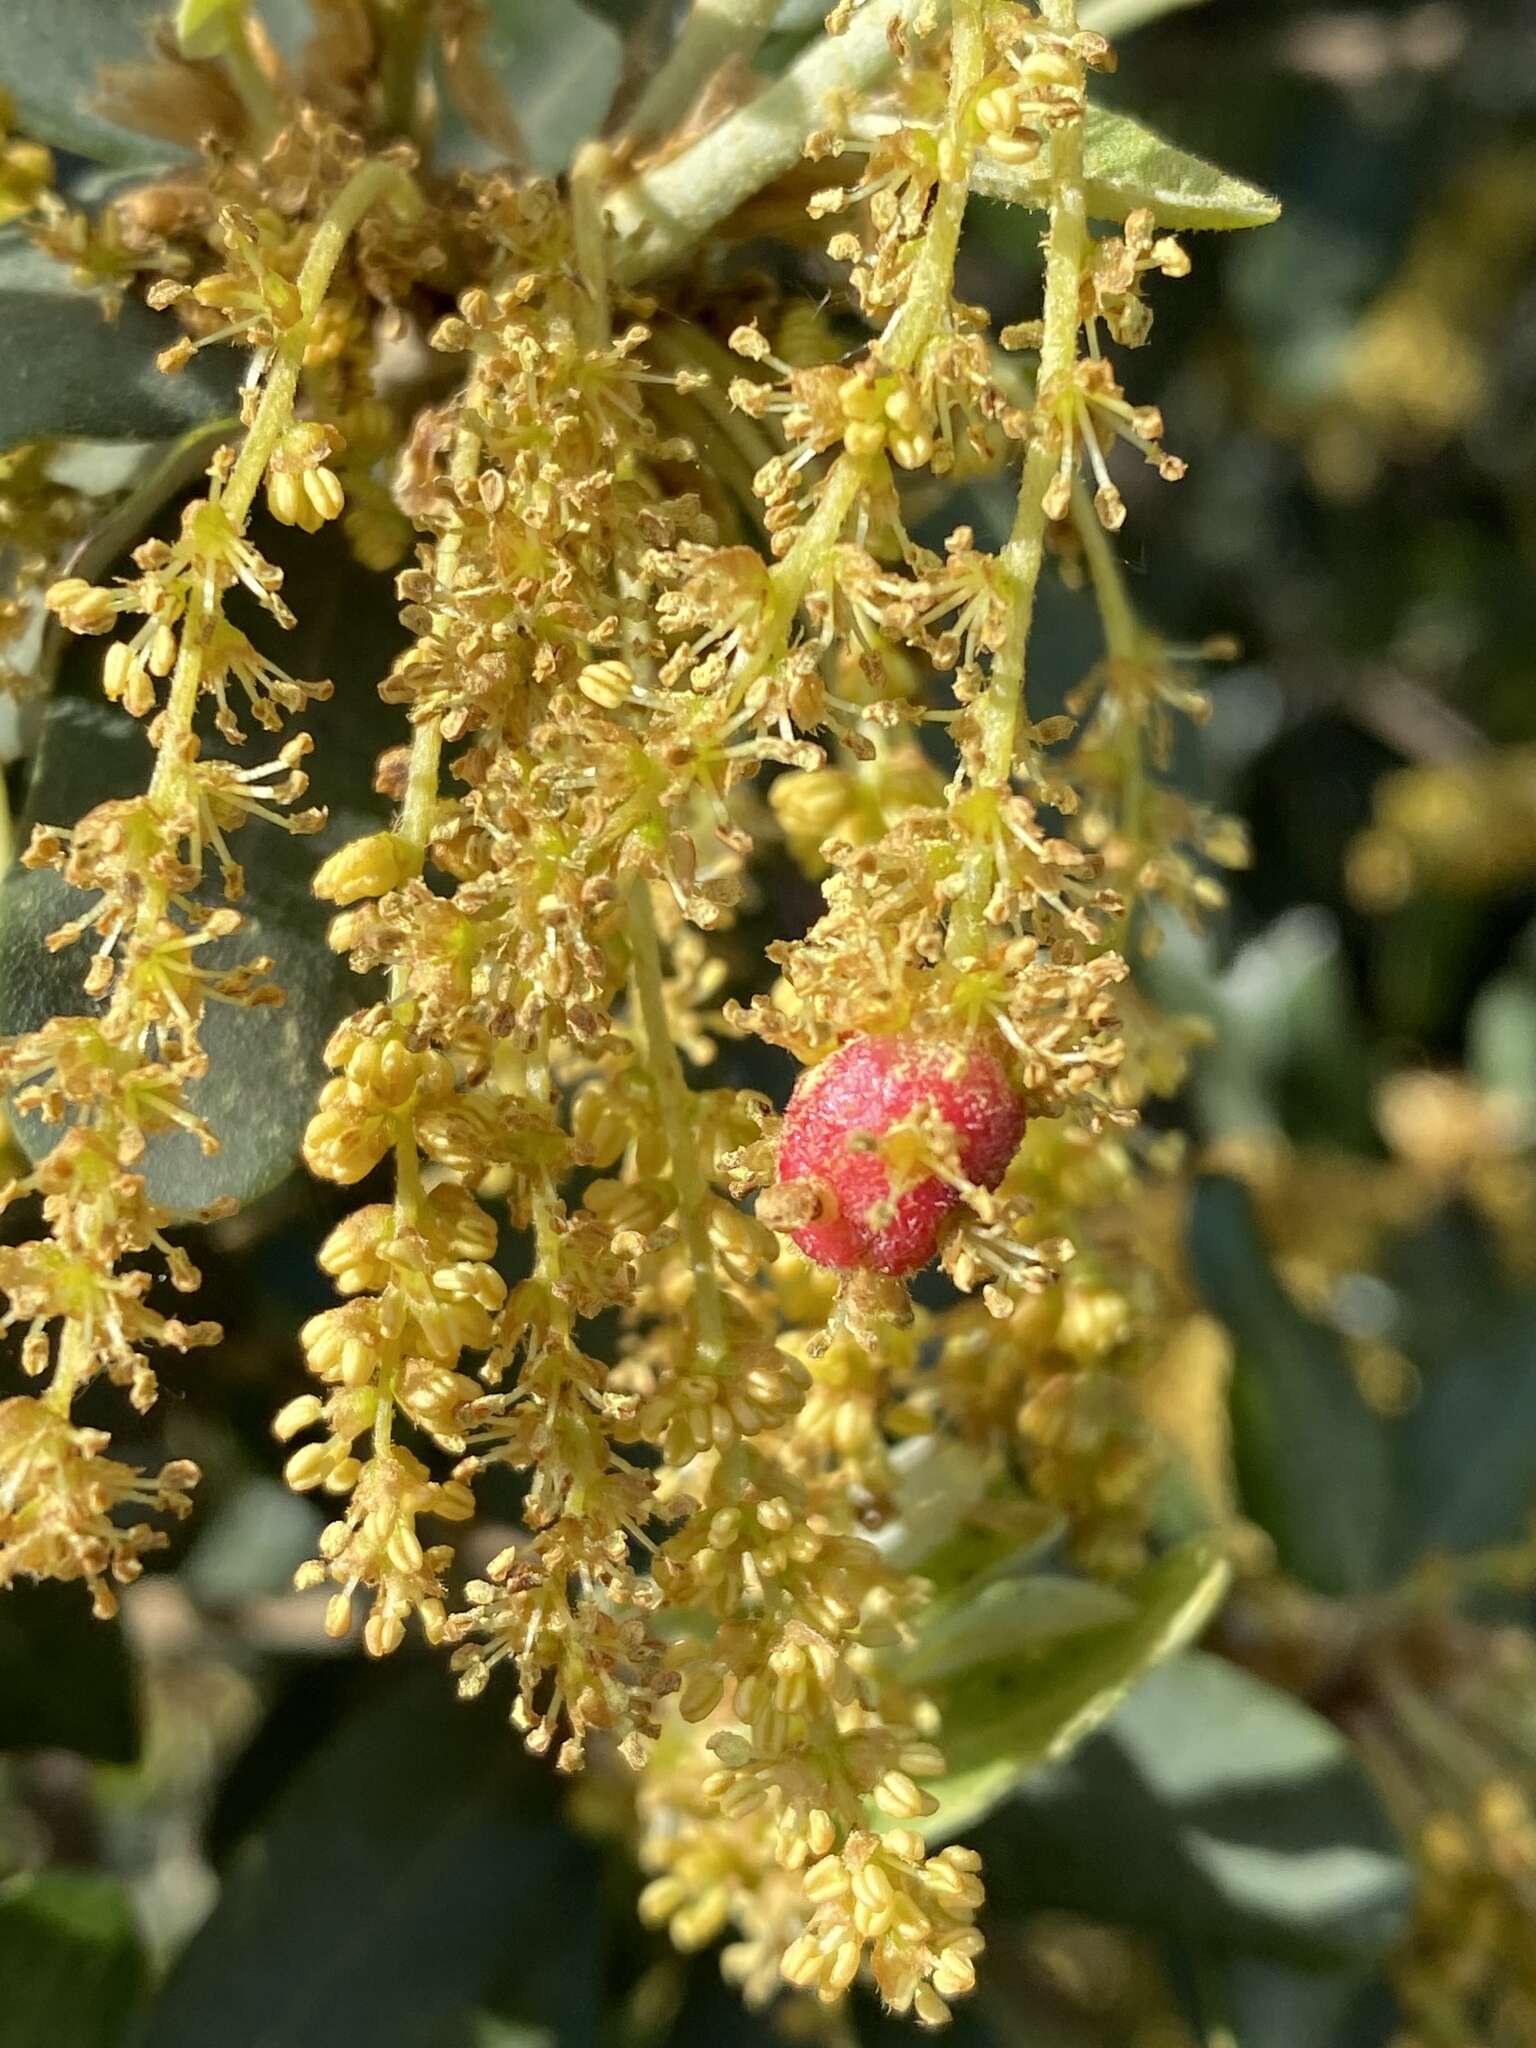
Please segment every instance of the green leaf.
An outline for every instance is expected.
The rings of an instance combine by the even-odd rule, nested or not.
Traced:
[[[0,2034],[6,2048],[116,2048],[143,1986],[144,1963],[128,1897],[119,1881],[99,1874],[57,1870],[15,1879],[0,1889],[0,1984],[4,1987]]]
[[[621,39],[615,28],[571,0],[541,0],[533,7],[520,0],[492,0],[481,55],[503,91],[525,141],[534,168],[551,174],[567,167],[579,142],[598,132],[617,83],[622,59]],[[489,163],[500,159],[497,151],[477,141],[446,93],[442,148],[449,161]]]
[[[1517,1541],[1528,1527],[1536,1489],[1536,1291],[1509,1285],[1485,1225],[1468,1209],[1453,1204],[1393,1248],[1386,1274],[1402,1301],[1398,1340],[1419,1371],[1418,1399],[1391,1427],[1393,1486],[1390,1564],[1403,1573],[1429,1553],[1464,1553]]]
[[[1507,974],[1486,983],[1471,1008],[1467,1025],[1469,1067],[1483,1087],[1506,1096],[1528,1122],[1536,1122],[1536,988],[1528,974]]]
[[[927,1787],[940,1800],[938,1811],[920,1824],[931,1840],[949,1840],[1009,1795],[1039,1766],[1066,1755],[1104,1721],[1148,1670],[1197,1637],[1220,1601],[1228,1579],[1227,1565],[1212,1541],[1199,1537],[1150,1565],[1123,1595],[1090,1601],[1056,1592],[1044,1595],[1029,1578],[983,1590],[985,1624],[970,1636],[981,1655],[962,1666],[956,1653],[966,1640],[953,1603],[937,1617],[937,1647],[931,1654],[942,1676],[926,1684],[943,1712],[949,1775]],[[920,1635],[914,1656],[921,1672],[926,1638]],[[1014,1610],[1005,1620],[1010,1591]]]
[[[197,59],[220,57],[229,49],[235,35],[241,32],[241,17],[244,12],[245,0],[180,0],[175,19],[175,30],[178,48],[186,57]]]
[[[168,376],[156,369],[156,354],[176,340],[180,331],[172,315],[155,313],[136,298],[127,298],[112,321],[105,317],[99,297],[73,284],[68,268],[37,249],[19,231],[0,232],[0,330],[6,342],[0,360],[0,450],[41,438],[149,441],[180,435],[234,411],[240,368],[238,353],[227,349],[204,350],[178,375]]]
[[[79,1585],[19,1583],[0,1595],[0,1752],[46,1747],[71,1749],[97,1762],[125,1764],[136,1760],[139,1742],[133,1675],[120,1623],[97,1621]]]
[[[1271,1535],[1281,1566],[1321,1592],[1345,1598],[1375,1589],[1384,1582],[1384,1539],[1391,1496],[1387,1427],[1363,1399],[1337,1334],[1302,1314],[1277,1281],[1258,1233],[1250,1198],[1238,1181],[1209,1175],[1196,1184],[1188,1246],[1195,1278],[1210,1308],[1226,1324],[1234,1345],[1231,1412],[1234,1457],[1244,1510]]]
[[[240,1603],[287,1591],[298,1566],[314,1553],[323,1519],[310,1499],[295,1494],[274,1477],[252,1478],[221,1502],[210,1518],[199,1518],[196,1533],[180,1570],[180,1581],[200,1604],[215,1609],[237,1607]]]
[[[1084,165],[1088,211],[1098,218],[1122,221],[1134,210],[1150,209],[1158,227],[1181,230],[1234,230],[1266,225],[1279,217],[1281,203],[1262,189],[1173,144],[1127,114],[1090,105],[1085,126]],[[973,168],[973,189],[986,196],[1037,209],[1044,204],[1045,187],[1040,173],[1000,163],[983,153]]]
[[[334,2048],[342,2040],[380,2048],[414,2048],[454,2016],[463,2026],[509,1964],[523,1989],[506,2018],[545,2026],[561,2048],[584,2048],[594,2040],[601,1985],[600,1905],[594,1850],[558,1822],[556,1775],[526,1754],[500,1707],[458,1702],[440,1668],[376,1676],[365,1706],[310,1758],[233,1864],[214,1912],[180,1957],[144,2028],[144,2048],[206,2048],[218,2041],[270,2048]]]
[[[1201,2016],[1213,2030],[1224,2025],[1243,2048],[1294,2048],[1301,2041],[1309,2048],[1385,2048],[1400,2035],[1400,2018],[1384,1985],[1353,1970],[1309,1971],[1262,1956],[1239,1954],[1212,1960],[1202,1976]]]
[[[903,1673],[923,1687],[978,1666],[1038,1652],[1064,1639],[1122,1624],[1135,1615],[1135,1602],[1110,1588],[1087,1580],[1043,1572],[1012,1578],[994,1578],[975,1591],[943,1602],[924,1615],[917,1644],[903,1661]]]
[[[324,942],[331,911],[309,894],[313,869],[330,849],[381,824],[386,808],[371,786],[376,755],[399,736],[398,718],[378,701],[377,688],[402,640],[391,579],[360,568],[334,529],[307,536],[259,515],[252,531],[257,546],[284,570],[284,592],[300,622],[287,634],[240,593],[229,610],[262,649],[297,677],[334,680],[334,698],[309,708],[303,726],[314,735],[310,799],[329,808],[329,822],[321,835],[297,838],[257,818],[236,845],[247,875],[246,924],[233,939],[208,950],[225,963],[269,954],[286,1000],[275,1010],[211,1003],[203,1029],[210,1070],[188,1090],[189,1105],[209,1122],[222,1150],[207,1158],[189,1133],[152,1138],[144,1166],[153,1197],[186,1214],[226,1195],[247,1203],[289,1172],[323,1071],[319,1053],[336,1022],[362,999],[364,987]],[[16,843],[24,846],[33,822],[70,825],[95,804],[142,790],[152,763],[143,728],[99,694],[101,641],[69,642],[45,725]],[[80,946],[47,953],[44,936],[85,907],[85,899],[54,873],[14,868],[0,886],[0,1032],[34,1030],[51,1015],[88,1009],[80,987],[85,961]],[[34,1159],[50,1149],[58,1131],[35,1118],[14,1117],[18,1138]],[[273,741],[259,732],[237,758],[257,762],[270,756]]]
[[[34,138],[100,162],[139,166],[162,165],[178,153],[166,141],[132,133],[106,118],[95,106],[102,67],[145,59],[149,55],[148,26],[165,11],[165,0],[5,0],[3,32],[0,36],[0,83],[16,106],[20,127]]]
[[[1182,1941],[1244,1949],[1316,1967],[1365,1966],[1401,1932],[1412,1884],[1400,1843],[1366,1774],[1343,1736],[1311,1709],[1216,1657],[1192,1652],[1150,1674],[1090,1745],[1028,1785],[980,1845],[987,1858],[994,1911],[1076,1910]]]

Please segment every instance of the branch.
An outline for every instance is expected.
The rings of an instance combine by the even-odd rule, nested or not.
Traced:
[[[719,222],[799,162],[807,137],[832,119],[838,97],[866,92],[896,67],[891,30],[909,28],[920,12],[933,15],[938,26],[948,14],[947,0],[867,0],[843,34],[820,38],[772,85],[682,153],[614,188],[606,202],[611,234],[621,243],[611,268],[617,281],[634,284],[658,273],[682,257]]]

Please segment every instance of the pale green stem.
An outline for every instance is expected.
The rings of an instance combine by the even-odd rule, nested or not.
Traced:
[[[879,87],[897,68],[891,30],[911,30],[919,19],[942,31],[950,16],[950,0],[868,0],[841,36],[821,38],[809,47],[780,79],[682,153],[621,183],[606,197],[611,233],[626,244],[615,257],[615,275],[623,284],[643,281],[682,259],[722,220],[797,164],[809,135],[834,123],[841,103]],[[1080,24],[1110,35],[1199,0],[1084,0]]]
[[[643,1029],[647,1070],[655,1086],[694,1284],[695,1310],[702,1352],[714,1362],[723,1361],[725,1346],[723,1303],[708,1231],[709,1186],[699,1161],[691,1093],[674,1045],[665,1002],[661,947],[646,875],[632,881],[627,900],[633,996]],[[598,343],[607,338],[609,318],[607,259],[598,196],[608,151],[599,143],[579,152],[572,172],[572,213],[578,265],[589,297],[589,330]]]
[[[880,355],[893,369],[916,367],[928,343],[948,326],[956,262],[969,194],[969,133],[971,104],[984,74],[987,51],[983,32],[984,6],[981,0],[954,0],[950,76],[942,163],[946,172],[929,213],[907,295],[881,340]]]
[[[238,533],[244,529],[276,445],[291,422],[308,334],[347,240],[363,216],[383,195],[394,194],[397,205],[419,208],[421,202],[407,173],[397,164],[380,161],[366,165],[349,180],[318,225],[298,277],[299,318],[280,343],[277,355],[262,388],[255,415],[219,501],[231,529]],[[195,597],[188,605],[170,691],[157,727],[157,757],[149,794],[167,802],[178,789],[187,762],[186,743],[192,731],[202,676],[205,630],[208,624]],[[141,919],[153,920],[164,914],[164,894],[150,887],[141,903]]]
[[[1001,799],[1011,786],[1024,707],[1027,651],[1047,532],[1046,493],[1059,462],[1058,449],[1038,422],[1026,457],[1013,529],[998,559],[1012,602],[1006,639],[995,654],[988,680],[973,710],[978,760],[977,785]],[[1081,279],[1091,250],[1083,188],[1083,122],[1071,119],[1053,129],[1050,148],[1051,199],[1046,254],[1043,330],[1036,403],[1042,409],[1056,408],[1063,432],[1071,432],[1070,387],[1078,352]],[[962,863],[962,885],[951,916],[947,950],[957,961],[973,958],[981,951],[995,875],[993,833],[978,829]],[[1045,18],[1052,31],[1069,36],[1077,30],[1075,0],[1047,0]]]
[[[710,80],[728,63],[747,64],[779,11],[780,0],[696,0],[672,51],[642,95],[625,126],[621,140],[630,146],[667,133],[687,115]]]
[[[405,791],[394,830],[424,857],[436,815],[442,744],[441,720],[431,716],[413,725]],[[395,1139],[395,1220],[401,1231],[417,1228],[423,1194],[414,1122],[408,1109],[398,1121]],[[386,1456],[391,1448],[396,1370],[386,1358],[380,1362],[376,1380],[377,1396],[373,1434],[373,1456]],[[481,451],[480,437],[474,430],[464,426],[456,437],[449,474],[456,493],[467,487],[477,472]],[[457,524],[449,529],[438,549],[436,575],[439,587],[452,587],[461,545],[461,529]],[[396,965],[390,979],[390,1001],[399,1003],[406,993],[406,972]]]
[[[1080,480],[1073,489],[1072,520],[1084,553],[1105,639],[1106,650],[1112,658],[1133,658],[1142,650],[1146,635],[1132,605],[1119,558],[1093,507],[1088,491]]]
[[[696,1315],[703,1353],[715,1364],[726,1354],[723,1303],[706,1219],[710,1190],[700,1162],[690,1091],[675,1046],[665,1000],[661,951],[647,877],[637,876],[631,885],[628,900],[632,984],[643,1027],[649,1072],[655,1084],[693,1279]]]
[[[89,1363],[84,1342],[84,1326],[75,1319],[65,1319],[61,1327],[54,1369],[44,1399],[46,1406],[61,1416],[68,1416],[75,1396],[87,1377]]]
[[[220,501],[233,526],[241,527],[249,514],[277,441],[290,422],[309,331],[348,238],[371,207],[388,194],[402,212],[415,215],[423,204],[408,173],[397,163],[377,161],[364,166],[350,178],[316,228],[297,281],[301,317],[282,339],[262,392],[256,415]]]
[[[263,150],[282,127],[283,111],[279,97],[257,60],[250,43],[248,25],[242,17],[233,22],[233,31],[223,53],[235,89],[249,119],[252,141]]]
[[[380,43],[379,76],[383,99],[384,120],[387,130],[395,135],[416,137],[419,108],[420,75],[429,22],[429,0],[392,0],[379,10],[376,28]]]
[[[929,0],[868,0],[842,35],[819,39],[774,84],[679,155],[624,182],[606,196],[611,233],[622,243],[612,265],[619,282],[634,283],[664,270],[692,249],[719,221],[799,162],[807,136],[833,121],[842,96],[865,93],[895,69],[890,30],[910,27],[921,12],[936,11],[941,20],[948,7],[929,10]]]
[[[572,226],[576,265],[587,293],[588,307],[584,330],[588,346],[603,347],[611,337],[607,240],[604,231],[601,185],[612,156],[607,144],[594,140],[580,147],[573,162],[570,181]]]
[[[1095,511],[1087,487],[1078,479],[1073,486],[1072,519],[1083,549],[1111,663],[1156,658],[1156,646],[1134,611],[1118,555]],[[1120,729],[1116,735],[1122,779],[1120,829],[1131,846],[1138,845],[1144,828],[1147,764],[1141,729],[1122,708]],[[1124,909],[1106,939],[1115,949],[1125,950],[1130,942],[1137,905],[1136,891],[1129,887],[1124,890]],[[1112,695],[1117,685],[1112,676],[1109,685]]]

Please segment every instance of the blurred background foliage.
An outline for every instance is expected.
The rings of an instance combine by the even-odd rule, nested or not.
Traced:
[[[989,1963],[951,2038],[964,2048],[1529,2048],[1536,2035],[1536,966],[1536,11],[1508,0],[1221,0],[1169,10],[1116,1],[1105,14],[1164,16],[1126,41],[1112,100],[1283,198],[1285,217],[1262,234],[1191,238],[1193,278],[1162,293],[1138,388],[1161,405],[1191,474],[1176,492],[1127,477],[1126,557],[1136,601],[1174,643],[1228,634],[1240,651],[1213,681],[1214,716],[1175,762],[1183,784],[1248,821],[1255,854],[1213,939],[1170,928],[1152,971],[1161,1003],[1208,1017],[1213,1039],[1169,1119],[1192,1140],[1189,1213],[1167,1221],[1184,1311],[1137,1395],[1173,1448],[1159,1513],[1163,1557],[1127,1595],[1087,1586],[1059,1568],[980,1579],[925,1640],[926,1678],[950,1708],[955,1826],[985,1813]],[[253,1136],[248,1207],[201,1244],[209,1308],[229,1333],[214,1363],[183,1366],[133,1457],[194,1456],[207,1474],[194,1521],[107,1627],[67,1588],[11,1592],[0,1610],[0,2048],[731,2048],[781,2039],[886,2045],[899,2030],[862,2005],[836,2027],[791,2004],[748,2016],[705,1955],[685,1959],[636,1927],[625,1774],[602,1760],[572,1786],[525,1758],[495,1704],[457,1705],[440,1672],[406,1655],[369,1669],[288,1583],[321,1518],[278,1483],[266,1417],[302,1383],[291,1332],[328,1298],[312,1257],[336,1207],[323,1187],[267,1171],[294,1143],[286,1129]],[[540,155],[556,163],[609,91],[626,4],[504,3],[493,43]],[[119,160],[137,146],[74,108],[85,0],[7,0],[0,63],[26,133]],[[964,254],[971,282],[1006,318],[1029,312],[1038,257],[1029,218],[980,201]],[[1097,654],[1092,606],[1058,578],[1043,603],[1035,715],[1055,709]],[[762,973],[761,938],[809,920],[815,895],[784,866],[777,896],[737,938],[740,993]],[[379,642],[297,661],[301,673],[387,658],[391,607],[381,590]],[[80,733],[65,765],[109,775],[102,734]],[[1214,1544],[1235,1559],[1235,1585],[1212,1623]],[[731,1077],[781,1084],[759,1055],[726,1048]],[[782,59],[819,10],[791,3],[774,46]],[[365,768],[328,794],[340,808],[370,803]]]

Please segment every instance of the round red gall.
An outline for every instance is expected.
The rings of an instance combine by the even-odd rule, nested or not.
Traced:
[[[963,1196],[939,1174],[929,1174],[892,1197],[891,1174],[877,1144],[894,1126],[928,1108],[954,1133],[959,1169],[971,1183],[991,1190],[1001,1181],[1025,1130],[1026,1112],[999,1059],[986,1043],[901,1032],[857,1037],[799,1077],[785,1112],[776,1167],[779,1185],[808,1184],[820,1200],[820,1214],[790,1232],[800,1250],[823,1267],[904,1275],[914,1272],[933,1259],[941,1226]]]

